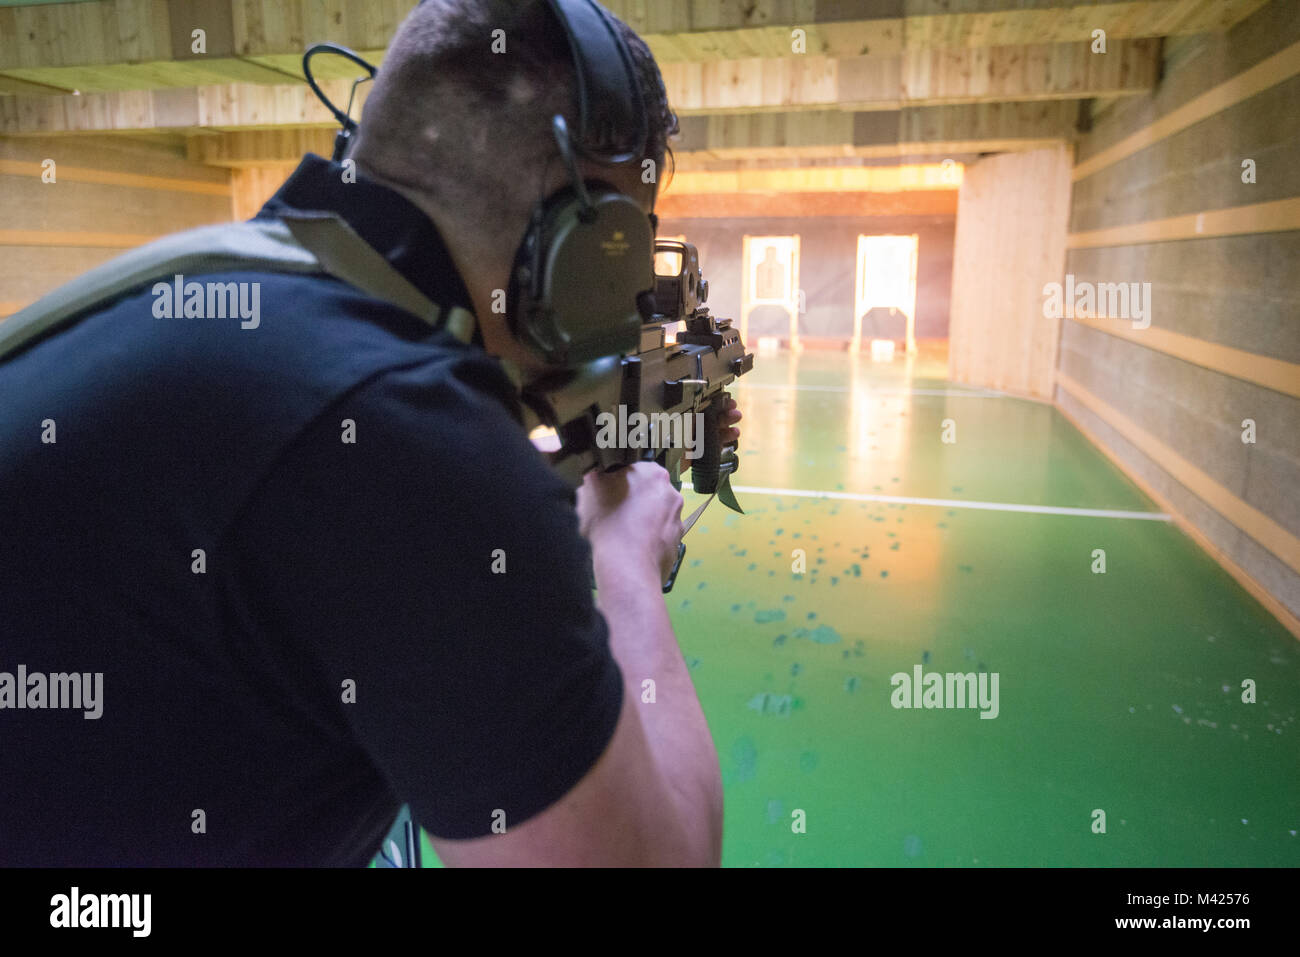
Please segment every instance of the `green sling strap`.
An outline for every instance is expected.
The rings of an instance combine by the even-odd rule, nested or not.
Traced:
[[[471,312],[458,306],[447,310],[430,300],[335,213],[297,211],[280,214],[280,218],[201,227],[157,240],[112,259],[62,286],[0,323],[0,362],[34,340],[58,330],[118,296],[173,274],[199,275],[233,271],[261,271],[334,276],[365,293],[418,316],[434,328],[444,327],[462,343],[472,341],[476,320]]]

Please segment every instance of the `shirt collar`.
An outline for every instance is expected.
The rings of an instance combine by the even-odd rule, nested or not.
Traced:
[[[308,153],[294,172],[260,210],[255,219],[274,218],[283,210],[328,210],[338,213],[355,231],[432,301],[449,309],[458,306],[473,311],[472,300],[435,225],[426,214],[399,193],[339,164]],[[476,331],[474,340],[481,345],[481,334]],[[351,181],[344,181],[345,171]]]

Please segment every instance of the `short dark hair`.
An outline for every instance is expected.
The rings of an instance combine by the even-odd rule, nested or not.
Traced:
[[[550,118],[558,112],[576,129],[576,91],[572,55],[562,28],[543,0],[424,0],[406,18],[391,43],[362,113],[356,159],[385,178],[419,191],[451,215],[470,214],[477,222],[512,221],[534,202],[546,162],[557,154]],[[669,106],[662,77],[648,46],[625,23],[610,15],[632,56],[649,122],[645,158],[653,161],[657,178],[670,151],[667,138],[677,132],[677,120]],[[504,40],[505,52],[492,53],[494,36]]]

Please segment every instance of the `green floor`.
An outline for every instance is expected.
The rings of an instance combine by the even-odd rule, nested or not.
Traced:
[[[718,748],[726,792],[724,866],[1293,865],[1299,864],[1300,657],[1296,640],[1184,534],[1167,521],[742,493],[743,518],[713,505],[690,535],[688,561],[668,604]],[[735,392],[745,414],[739,486],[1139,512],[1159,510],[1050,406],[951,385],[936,362],[874,364],[838,354],[762,356]],[[928,672],[997,672],[1000,714],[990,721],[971,709],[894,709],[890,676],[920,665]],[[807,574],[792,575],[792,549],[806,550]],[[1244,679],[1256,682],[1258,703],[1241,702]],[[1093,574],[1093,549],[1105,549],[1106,574]],[[1095,808],[1105,811],[1106,834],[1093,833]],[[956,442],[941,442],[945,419],[953,420]],[[807,831],[795,834],[796,811],[802,811]]]

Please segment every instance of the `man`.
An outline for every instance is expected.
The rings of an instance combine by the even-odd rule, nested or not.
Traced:
[[[434,303],[473,310],[479,330],[469,345],[339,281],[266,272],[204,276],[207,281],[259,283],[261,320],[253,330],[232,319],[157,319],[151,292],[138,291],[0,364],[0,630],[0,673],[103,676],[83,688],[99,713],[10,703],[0,711],[0,863],[29,865],[240,864],[364,865],[405,801],[447,865],[716,865],[720,859],[722,793],[716,754],[659,592],[679,541],[681,498],[657,465],[588,477],[576,500],[527,441],[512,384],[493,355],[526,370],[535,364],[493,307],[535,202],[567,182],[549,127],[554,112],[573,116],[573,72],[562,32],[545,6],[488,0],[425,0],[398,30],[366,108],[353,156],[359,176],[310,155],[262,211],[332,210]],[[660,167],[672,121],[657,68],[644,44],[619,23],[633,53],[652,122],[647,158]],[[582,174],[631,195],[649,214],[655,191],[636,166],[614,169],[583,163]],[[506,29],[507,53],[489,52],[495,28]],[[656,681],[656,703],[641,704],[641,682]],[[590,595],[588,554],[597,579],[599,610]]]

